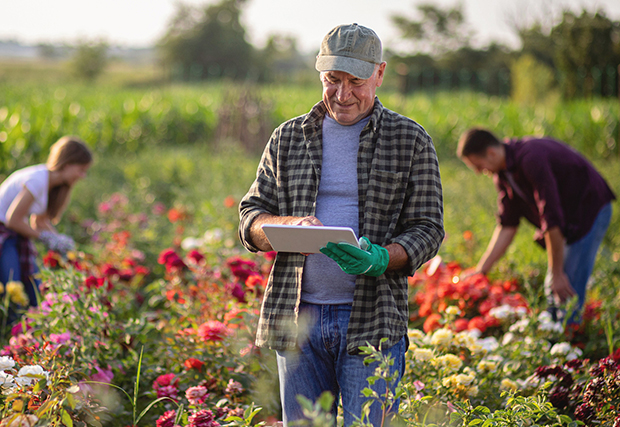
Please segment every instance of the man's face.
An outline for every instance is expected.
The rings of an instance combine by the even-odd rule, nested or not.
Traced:
[[[348,73],[340,71],[329,71],[321,73],[321,81],[323,85],[323,100],[328,110],[329,116],[342,125],[353,125],[370,114],[374,105],[374,101],[376,88],[381,86],[383,79],[386,63],[384,62],[376,67],[373,75],[368,79],[360,79]]]
[[[488,151],[484,156],[478,155],[472,155],[466,156],[462,158],[463,162],[471,169],[477,173],[481,173],[485,175],[489,176],[500,171],[500,167],[494,159],[493,155],[489,155]]]

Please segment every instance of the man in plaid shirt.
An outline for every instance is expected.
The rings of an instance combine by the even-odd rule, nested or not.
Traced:
[[[334,395],[334,419],[340,397],[346,426],[361,418],[375,425],[381,425],[382,411],[379,403],[374,403],[368,413],[362,414],[363,391],[377,364],[365,367],[358,347],[371,344],[394,358],[393,372],[398,372],[398,383],[404,371],[404,355],[407,349],[408,293],[407,277],[413,275],[418,267],[436,254],[444,237],[442,191],[437,157],[431,138],[419,124],[384,107],[374,93],[383,81],[386,64],[382,59],[381,43],[374,31],[356,24],[337,26],[324,37],[316,63],[323,87],[323,99],[307,114],[287,121],[274,131],[265,149],[253,184],[240,204],[240,240],[252,252],[273,250],[261,227],[265,224],[350,226],[360,237],[361,249],[344,243],[330,243],[317,254],[278,253],[266,288],[255,343],[276,350],[284,424],[304,417],[296,397],[300,394],[314,402],[326,390]],[[372,388],[385,392],[385,383],[378,381]]]

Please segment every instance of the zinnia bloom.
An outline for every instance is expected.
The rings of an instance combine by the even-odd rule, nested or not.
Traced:
[[[153,383],[153,388],[156,392],[158,397],[168,397],[177,401],[178,397],[178,387],[179,379],[175,377],[173,373],[163,375],[159,376]]]
[[[156,427],[174,427],[174,423],[176,416],[176,412],[172,410],[168,410],[164,414],[160,416],[156,422]]]
[[[200,370],[204,364],[205,363],[199,360],[200,359],[193,358],[189,358],[185,360],[184,365],[187,369],[193,369]]]
[[[206,322],[199,326],[197,333],[205,342],[212,341],[221,341],[229,334],[229,330],[226,325],[221,322],[215,320],[211,320]]]
[[[198,411],[192,415],[190,415],[188,419],[189,423],[188,427],[216,427],[221,425],[214,420],[214,415],[212,410],[202,410]]]
[[[186,397],[191,405],[199,405],[204,402],[208,395],[208,389],[203,386],[194,386],[196,387],[191,387],[186,390]]]

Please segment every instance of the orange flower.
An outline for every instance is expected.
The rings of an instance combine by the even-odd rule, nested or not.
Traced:
[[[468,241],[472,239],[473,237],[473,233],[469,230],[467,230],[463,232],[463,239],[466,241]]]

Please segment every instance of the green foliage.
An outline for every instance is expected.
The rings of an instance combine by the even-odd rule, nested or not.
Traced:
[[[552,90],[555,85],[555,78],[552,69],[543,63],[537,61],[534,56],[526,54],[514,61],[511,68],[512,86],[511,84],[512,92],[511,96],[513,100],[524,105],[528,104],[533,105],[538,102],[548,99],[553,95]]]
[[[77,77],[89,81],[94,81],[104,70],[108,61],[107,56],[108,44],[104,41],[97,41],[95,42],[83,42],[77,45],[73,57],[73,69]]]

